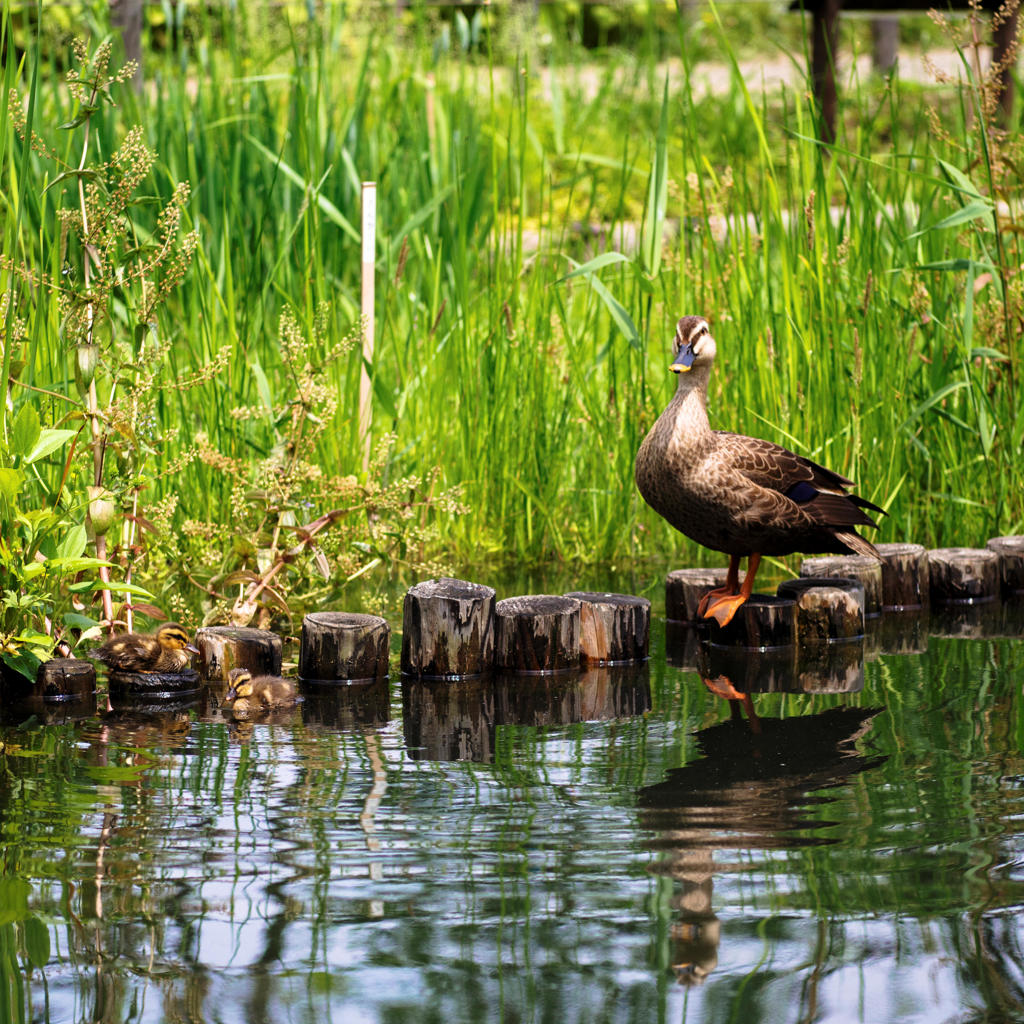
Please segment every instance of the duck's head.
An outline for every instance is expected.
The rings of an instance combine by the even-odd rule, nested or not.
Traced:
[[[710,333],[708,322],[701,316],[690,315],[682,318],[678,321],[673,343],[674,359],[670,368],[675,373],[684,373],[690,371],[693,367],[710,366],[716,356],[716,344]]]
[[[228,677],[229,687],[225,697],[225,702],[230,702],[251,696],[253,689],[251,672],[243,667],[230,670]]]
[[[156,631],[155,637],[162,649],[173,651],[184,650],[192,654],[199,654],[198,648],[192,643],[188,634],[180,624],[172,622],[162,624]]]

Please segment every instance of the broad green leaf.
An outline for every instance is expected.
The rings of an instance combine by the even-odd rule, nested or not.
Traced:
[[[963,192],[975,198],[982,198],[981,193],[965,174],[952,164],[940,159],[938,162],[948,180]]]
[[[629,258],[622,253],[613,251],[601,254],[581,265],[576,265],[574,260],[570,260],[574,265],[575,269],[554,282],[561,283],[572,278],[591,274],[598,270],[610,265],[631,262]]]
[[[0,878],[0,925],[23,919],[28,914],[28,900],[31,893],[31,887],[28,882],[17,876]]]
[[[13,505],[24,484],[24,474],[19,470],[3,466],[0,470],[0,494],[9,504]]]
[[[72,628],[87,629],[95,627],[99,625],[97,621],[87,616],[74,612],[65,612],[63,615],[64,624]]]
[[[639,334],[635,324],[628,312],[618,301],[598,278],[592,276],[589,280],[592,287],[605,304],[613,320],[633,347],[639,349],[641,346]]]
[[[33,463],[51,453],[75,436],[76,431],[65,429],[46,429],[41,431],[25,461],[29,464]]]
[[[249,135],[248,139],[253,146],[281,171],[283,175],[310,195],[324,214],[354,240],[360,242],[360,235],[352,225],[335,205],[328,200],[312,183],[308,182],[274,153],[253,136]]]
[[[942,220],[908,236],[908,241],[933,231],[938,231],[957,226],[975,219],[986,218],[988,229],[994,229],[993,208],[992,204],[985,200],[973,200]]]
[[[40,425],[38,415],[33,405],[25,403],[15,417],[11,428],[10,439],[10,449],[12,454],[16,456],[27,456],[32,450],[40,436]]]
[[[57,557],[63,559],[79,558],[84,551],[87,543],[87,537],[84,524],[76,524],[64,536],[57,548]]]

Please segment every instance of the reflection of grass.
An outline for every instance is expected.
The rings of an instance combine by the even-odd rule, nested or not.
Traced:
[[[234,458],[265,459],[273,432],[232,418],[232,407],[259,405],[258,372],[279,379],[278,321],[287,302],[310,329],[320,300],[334,304],[322,345],[333,350],[359,315],[359,181],[378,180],[379,242],[375,430],[399,436],[387,473],[396,477],[440,463],[444,485],[461,484],[472,512],[453,523],[442,541],[461,560],[610,560],[659,552],[676,542],[633,493],[632,462],[639,441],[668,398],[667,350],[675,317],[700,310],[711,318],[723,352],[712,395],[714,425],[769,436],[858,479],[860,493],[892,509],[882,538],[968,544],[1020,528],[1024,510],[1019,451],[1023,426],[1013,392],[1008,333],[1021,309],[1019,234],[996,235],[989,206],[1002,186],[966,154],[981,152],[970,94],[938,93],[950,139],[932,133],[924,110],[934,91],[863,83],[845,93],[840,145],[832,155],[817,145],[803,87],[765,99],[748,93],[737,75],[724,95],[696,95],[685,74],[671,79],[666,101],[654,58],[592,74],[567,62],[542,81],[527,62],[521,75],[449,55],[434,63],[425,45],[349,47],[346,22],[328,5],[320,31],[294,34],[269,69],[252,60],[255,27],[236,22],[187,74],[148,68],[161,100],[122,115],[140,121],[167,169],[151,186],[161,192],[179,178],[193,182],[192,216],[201,233],[201,252],[162,329],[173,341],[176,372],[187,375],[229,341],[235,350],[228,374],[182,397],[170,391],[157,407],[162,435],[180,427],[179,452],[203,429],[215,447]],[[659,191],[648,186],[652,170],[665,175],[664,210],[684,228],[659,259],[649,243],[616,265],[554,283],[595,254],[569,223],[641,223]],[[344,398],[316,450],[322,464],[341,474],[361,471],[355,411],[359,365],[354,352],[324,370]],[[196,462],[175,483],[180,515],[220,523],[229,517],[230,484]],[[21,236],[4,240],[41,263],[57,244],[52,193],[25,209]],[[50,339],[54,312],[44,308],[28,331],[39,340],[29,382],[50,388],[66,369]],[[38,125],[65,121],[50,80],[40,84]],[[115,110],[100,127],[108,152],[124,130]],[[710,218],[736,218],[724,242],[709,230]],[[728,36],[705,24],[721,55],[728,55]],[[668,131],[663,150],[655,142],[663,112]],[[628,343],[622,324],[635,324],[637,345]]]

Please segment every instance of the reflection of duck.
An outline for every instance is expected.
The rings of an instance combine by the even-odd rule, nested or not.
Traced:
[[[228,678],[229,686],[224,703],[230,703],[235,714],[274,708],[288,707],[297,701],[297,685],[292,681],[274,676],[253,676],[248,669],[237,668],[230,670]]]
[[[192,654],[197,654],[198,650],[191,642],[189,635],[179,623],[169,622],[161,625],[153,634],[127,633],[113,637],[91,652],[92,657],[102,662],[115,671],[151,673],[160,672],[179,672],[189,666]]]
[[[829,843],[827,837],[795,837],[786,833],[805,828],[817,829],[830,823],[803,817],[803,809],[813,802],[807,795],[810,791],[841,785],[847,778],[879,765],[885,758],[862,756],[852,744],[867,732],[880,709],[837,707],[814,714],[788,718],[758,718],[757,732],[738,715],[695,734],[702,758],[669,772],[663,782],[641,789],[638,802],[648,821],[647,827],[671,829],[672,846],[684,838],[675,826],[685,828],[684,847],[742,847],[769,848]]]
[[[879,765],[885,758],[860,755],[853,744],[867,732],[879,709],[836,707],[820,713],[787,719],[761,718],[745,723],[735,703],[732,718],[695,734],[702,758],[668,772],[664,781],[639,790],[640,826],[657,834],[648,843],[664,855],[650,870],[676,879],[682,888],[674,903],[681,912],[671,931],[671,961],[677,981],[688,986],[702,983],[717,964],[721,931],[712,903],[713,877],[724,868],[713,859],[715,849],[770,849],[825,845],[835,841],[820,832],[835,823],[809,816],[806,809],[825,802],[815,791],[840,786],[850,777]]]
[[[863,510],[884,511],[869,501],[845,491],[853,482],[771,442],[710,429],[707,413],[707,387],[717,348],[704,318],[689,315],[678,321],[674,342],[675,359],[670,368],[680,375],[675,395],[641,445],[636,460],[636,483],[644,499],[674,527],[704,546],[731,555],[726,586],[710,593],[701,603],[697,613],[726,625],[751,594],[761,555],[783,555],[795,552],[854,553],[879,557],[874,546],[855,532],[858,525],[877,525]],[[749,555],[748,571],[740,588],[738,576],[740,558]]]

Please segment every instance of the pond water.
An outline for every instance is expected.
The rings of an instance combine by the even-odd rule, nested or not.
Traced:
[[[405,1021],[939,1022],[1024,1020],[1024,714],[1021,610],[989,609],[977,622],[905,616],[873,627],[866,643],[782,666],[752,654],[723,666],[695,650],[691,638],[665,629],[655,595],[651,661],[642,667],[546,679],[355,687],[313,693],[297,708],[255,723],[225,721],[213,693],[191,708],[144,715],[63,707],[26,721],[6,707],[0,757],[0,1021],[400,1022]],[[701,674],[722,689],[724,677],[750,690],[792,686],[808,693],[753,692],[747,708],[711,692]]]

